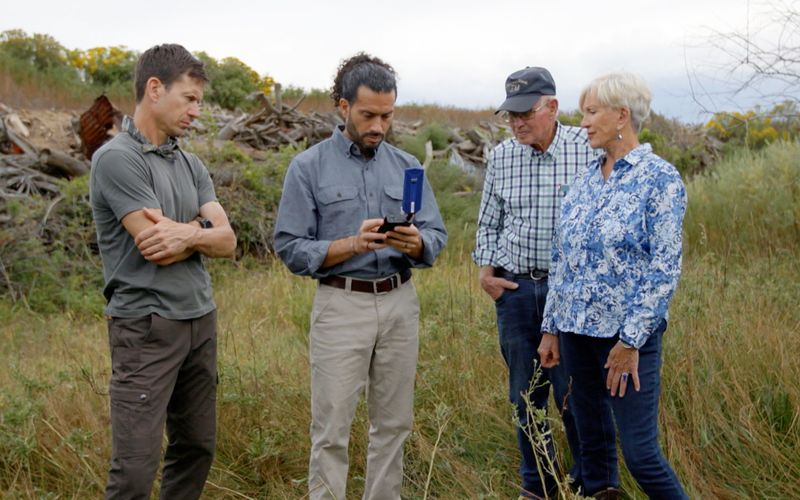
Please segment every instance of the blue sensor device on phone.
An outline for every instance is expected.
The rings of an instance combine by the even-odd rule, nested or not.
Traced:
[[[407,168],[405,172],[403,193],[402,208],[404,213],[410,216],[421,210],[422,204],[423,187],[424,181],[424,170],[421,168]]]
[[[407,226],[411,225],[415,213],[421,210],[422,204],[424,177],[424,170],[421,168],[409,168],[405,170],[404,177],[402,208],[403,214],[391,214],[384,217],[384,221],[377,231],[383,233],[393,230],[396,226]]]

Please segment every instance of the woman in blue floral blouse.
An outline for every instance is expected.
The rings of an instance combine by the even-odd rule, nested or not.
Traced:
[[[616,421],[626,465],[649,498],[679,499],[687,497],[677,477],[660,450],[657,429],[662,337],[667,325],[667,308],[680,276],[683,217],[686,205],[686,193],[680,175],[672,165],[653,153],[650,145],[637,142],[641,122],[649,115],[650,91],[642,79],[630,73],[614,73],[593,80],[581,94],[582,123],[594,148],[602,148],[605,154],[596,160],[568,188],[554,242],[551,273],[539,351],[544,368],[557,365],[562,357],[573,382],[569,404],[575,415],[581,447],[581,472],[586,494],[601,498],[617,498],[620,492],[613,446]]]

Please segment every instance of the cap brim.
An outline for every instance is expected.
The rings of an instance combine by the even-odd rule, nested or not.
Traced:
[[[532,109],[533,105],[537,102],[542,95],[540,94],[526,94],[514,96],[507,98],[497,110],[495,114],[503,111],[507,111],[519,113],[525,112]]]

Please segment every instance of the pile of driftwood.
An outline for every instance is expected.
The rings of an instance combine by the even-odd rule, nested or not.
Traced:
[[[89,172],[89,162],[83,158],[90,158],[95,150],[113,134],[114,127],[119,128],[121,115],[104,96],[100,96],[75,125],[81,139],[80,152],[65,152],[50,148],[36,148],[27,139],[29,132],[25,124],[14,111],[0,104],[0,202],[0,213],[5,211],[5,200],[37,194],[53,197],[58,195],[57,178],[71,178],[83,175]],[[279,89],[270,98],[259,92],[250,97],[258,103],[256,112],[236,114],[219,110],[211,111],[217,140],[230,140],[255,150],[274,150],[284,145],[315,144],[330,136],[334,127],[344,123],[338,113],[301,112],[297,108],[302,100],[289,105],[282,102]],[[486,120],[476,127],[468,130],[454,128],[448,130],[447,147],[435,151],[430,140],[426,145],[426,164],[436,158],[446,159],[468,173],[480,175],[491,148],[510,134],[507,128]],[[414,136],[420,132],[424,122],[403,122],[396,120],[388,140],[393,142],[405,136]],[[196,123],[196,134],[201,136],[211,133],[208,124]]]
[[[65,152],[50,148],[36,148],[26,140],[29,134],[28,129],[19,116],[0,104],[0,222],[9,220],[8,214],[4,213],[9,200],[38,194],[51,197],[57,196],[59,192],[57,178],[71,178],[89,173],[89,164],[84,160],[72,156]]]
[[[511,134],[508,128],[489,121],[482,121],[479,126],[466,130],[456,128],[449,130],[449,144],[445,149],[434,151],[426,151],[426,164],[432,158],[447,158],[451,164],[458,166],[464,172],[473,175],[481,175],[492,148]]]
[[[215,135],[217,140],[230,140],[257,150],[275,150],[284,145],[297,145],[304,141],[307,147],[313,145],[330,136],[334,127],[344,124],[337,112],[322,113],[318,112],[304,113],[297,109],[303,99],[290,105],[283,102],[278,88],[271,98],[259,92],[249,96],[259,104],[257,111],[235,115],[219,109],[212,111],[213,125],[220,131]],[[489,121],[484,121],[479,126],[469,130],[455,128],[448,130],[448,145],[445,149],[435,150],[430,142],[427,146],[426,163],[435,158],[445,158],[468,173],[476,173],[484,166],[489,151],[499,142],[510,135],[508,128]],[[395,120],[388,141],[393,142],[404,136],[416,135],[423,125],[423,121],[407,122]],[[197,122],[195,128],[199,136],[208,133],[207,126]]]
[[[259,91],[249,97],[258,103],[260,109],[251,113],[243,113],[233,117],[230,113],[218,111],[212,114],[219,130],[215,139],[222,140],[231,140],[259,150],[277,149],[283,145],[297,145],[304,141],[309,146],[317,143],[330,136],[334,127],[343,122],[335,113],[322,113],[314,112],[307,114],[296,109],[302,100],[290,106],[283,102],[278,88],[274,93],[275,97],[271,99]],[[198,132],[206,132],[200,128]]]

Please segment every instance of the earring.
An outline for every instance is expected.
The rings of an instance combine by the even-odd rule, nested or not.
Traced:
[[[618,131],[617,137],[616,137],[618,141],[620,141],[624,138],[623,137],[620,131]]]

